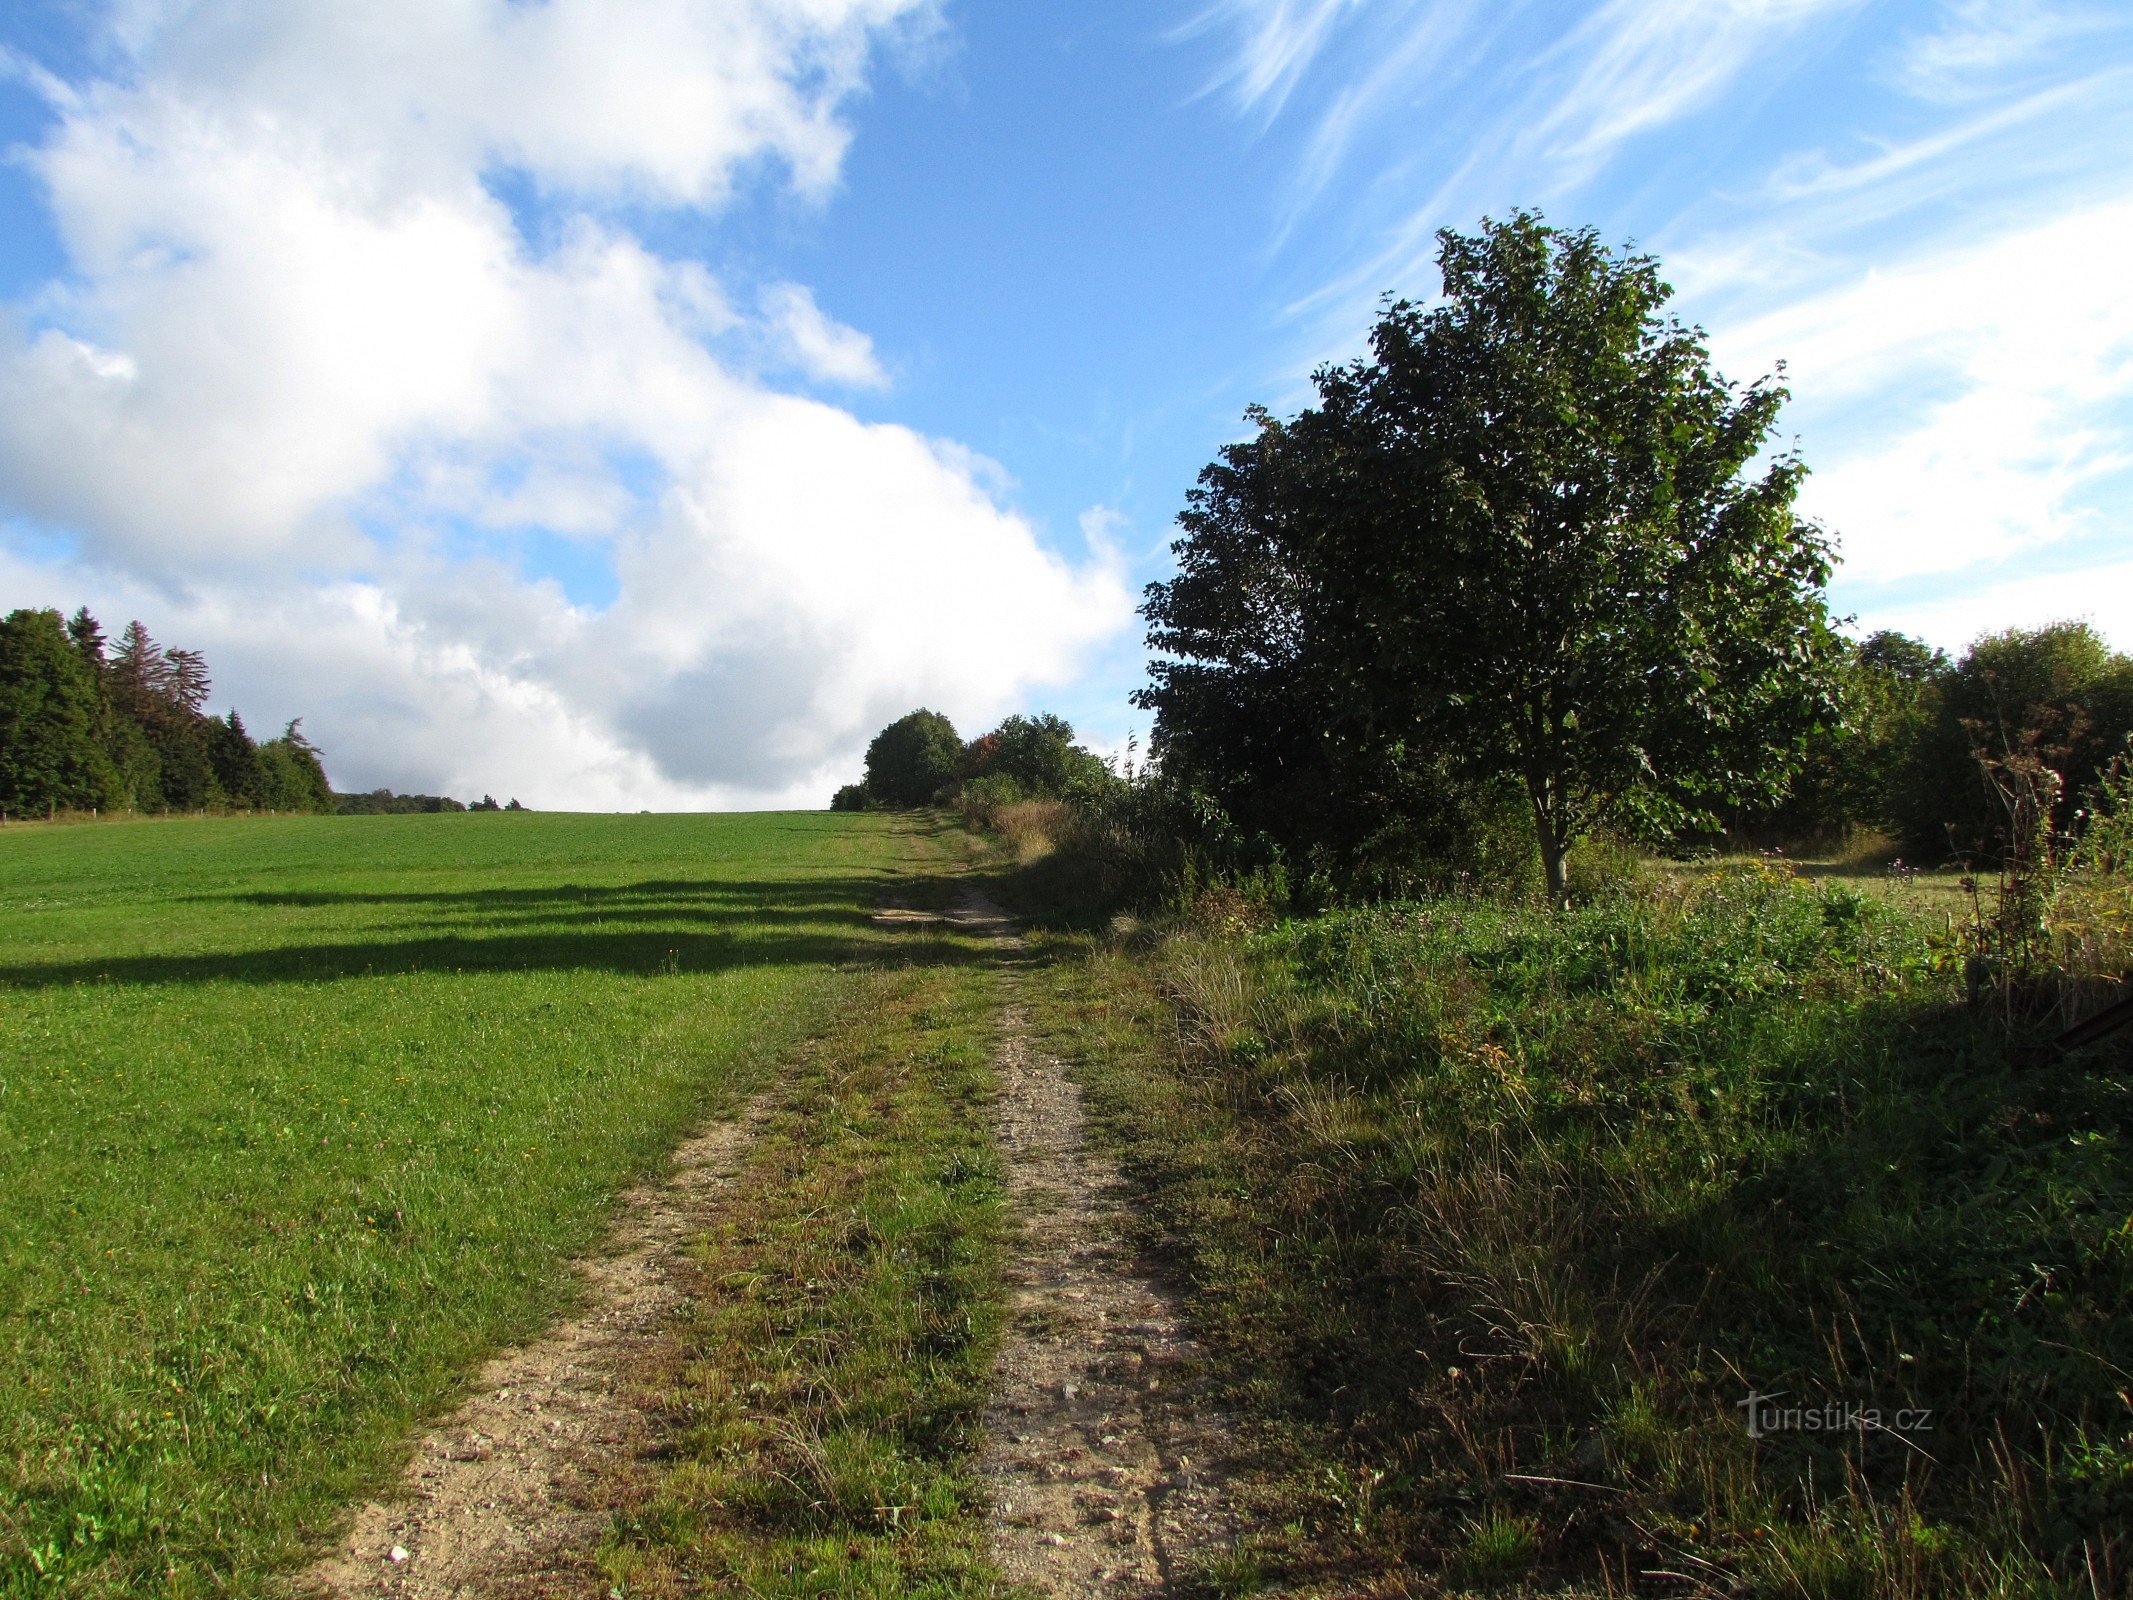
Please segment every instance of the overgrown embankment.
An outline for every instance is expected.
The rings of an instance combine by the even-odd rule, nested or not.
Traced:
[[[2126,1159],[2128,1057],[2123,1049],[2049,1060],[1966,1012],[1930,915],[1903,902],[1753,867],[1604,895],[1566,913],[1458,897],[1254,928],[1243,905],[1163,934],[1115,934],[1057,970],[1056,1045],[1083,1060],[1097,1105],[1148,1191],[1150,1232],[1175,1252],[1231,1400],[1264,1448],[1253,1539],[1233,1559],[1235,1593],[1278,1578],[1321,1592],[1393,1594],[1516,1581],[1652,1593],[1857,1594],[2123,1592],[2132,1566],[2133,1178]]]

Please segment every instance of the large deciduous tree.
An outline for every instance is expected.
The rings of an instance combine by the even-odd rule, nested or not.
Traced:
[[[1153,685],[1144,695],[1166,763],[1219,797],[1290,792],[1272,816],[1311,814],[1320,838],[1356,840],[1441,791],[1442,774],[1516,786],[1529,810],[1550,893],[1561,895],[1567,846],[1595,826],[1709,824],[1721,808],[1776,797],[1797,763],[1804,736],[1830,713],[1826,540],[1793,510],[1804,467],[1791,453],[1761,461],[1785,393],[1769,380],[1737,388],[1714,372],[1700,335],[1665,313],[1670,292],[1651,257],[1611,253],[1591,230],[1561,231],[1524,212],[1472,235],[1440,233],[1441,302],[1391,304],[1372,331],[1371,358],[1317,374],[1320,403],[1288,423],[1254,412],[1259,431],[1205,471],[1182,519],[1178,576],[1147,591]]]

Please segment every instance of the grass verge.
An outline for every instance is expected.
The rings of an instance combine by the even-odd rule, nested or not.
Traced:
[[[970,1470],[1000,1327],[1001,1178],[990,1127],[996,979],[982,968],[896,967],[868,977],[861,1001],[801,1057],[785,1104],[728,1191],[733,1198],[695,1250],[696,1308],[650,1381],[666,1423],[665,1461],[623,1495],[602,1563],[617,1592],[666,1597],[713,1588],[763,1597],[963,1597],[999,1592],[985,1548],[982,1493]]]
[[[1875,896],[1749,866],[1600,897],[1566,914],[1453,898],[1253,928],[1248,916],[1150,934],[1056,939],[1045,1027],[1083,1072],[1101,1123],[1146,1191],[1145,1226],[1191,1288],[1193,1318],[1257,1461],[1239,1486],[1259,1531],[1216,1578],[1226,1593],[1274,1582],[1308,1594],[1407,1595],[1455,1590],[1884,1597],[2125,1593],[2133,1570],[2133,1197],[2128,1060],[2122,1049],[2040,1064],[1964,1013],[1928,935],[1942,918]],[[1774,1397],[1747,1427],[1750,1395]]]

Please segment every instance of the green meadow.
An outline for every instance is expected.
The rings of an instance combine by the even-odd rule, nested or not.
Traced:
[[[952,847],[911,819],[817,814],[610,817],[482,815],[120,823],[0,832],[0,1594],[254,1593],[318,1545],[344,1504],[394,1471],[411,1424],[449,1403],[481,1355],[556,1316],[574,1293],[567,1258],[595,1244],[617,1191],[651,1172],[689,1128],[742,1102],[803,1039],[832,1025],[892,941],[897,963],[969,959],[951,943],[883,932],[868,919],[880,885],[927,872]]]

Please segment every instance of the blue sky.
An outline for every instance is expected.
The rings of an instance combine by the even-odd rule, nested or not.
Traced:
[[[1143,659],[1131,603],[1163,562],[1182,494],[1251,402],[1300,406],[1314,365],[1356,352],[1381,293],[1431,294],[1435,230],[1526,205],[1656,252],[1729,373],[1745,380],[1785,359],[1796,398],[1786,421],[1815,470],[1807,507],[1840,537],[1839,609],[1956,647],[1986,628],[2082,614],[2133,647],[2133,162],[2133,13],[2114,3],[1817,0],[1169,0],[928,4],[925,0],[384,0],[356,9],[231,0],[10,7],[0,128],[15,157],[0,174],[0,590],[8,603],[90,604],[205,650],[254,724],[303,714],[343,784],[519,792],[534,805],[797,803],[849,772],[874,725],[923,700],[975,730],[1009,709],[1058,707],[1104,744],[1124,738]]]

